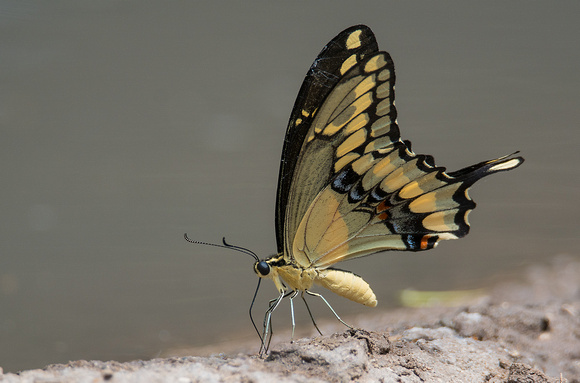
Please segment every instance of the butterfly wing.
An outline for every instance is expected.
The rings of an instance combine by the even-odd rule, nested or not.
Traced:
[[[383,148],[347,165],[334,176],[329,185],[319,193],[302,219],[293,241],[292,253],[296,259],[322,269],[337,262],[367,255],[384,250],[401,250],[418,251],[432,249],[441,240],[461,238],[469,232],[468,214],[476,206],[468,194],[469,187],[478,180],[493,173],[512,169],[524,162],[521,157],[508,156],[480,163],[453,173],[446,173],[444,168],[435,166],[430,156],[416,155],[410,151],[406,143],[396,143],[390,148]],[[358,172],[361,166],[368,169]]]
[[[313,199],[318,191],[312,191],[309,196],[303,188],[300,197],[303,201],[302,209],[298,211],[292,211],[293,217],[287,216],[286,208],[292,185],[296,189],[297,183],[292,179],[300,156],[304,140],[310,129],[316,113],[325,99],[343,77],[348,68],[355,65],[364,57],[378,51],[378,46],[373,33],[367,26],[359,25],[346,29],[329,42],[321,51],[309,70],[302,85],[294,105],[286,133],[283,147],[278,184],[276,206],[276,234],[278,253],[284,253],[285,227],[295,226],[296,216],[305,213],[304,205]],[[317,179],[319,190],[327,179]],[[293,195],[298,191],[293,189]],[[295,232],[295,228],[291,231]]]
[[[508,156],[474,165],[453,173],[446,173],[444,168],[435,166],[432,156],[413,154],[409,143],[400,139],[394,104],[394,65],[388,53],[379,51],[368,27],[358,26],[343,31],[323,50],[311,68],[300,93],[290,121],[283,153],[278,193],[277,216],[278,247],[288,261],[303,267],[315,266],[323,269],[337,262],[386,250],[425,250],[434,247],[439,240],[460,238],[469,232],[467,214],[476,206],[466,191],[472,184],[486,175],[515,168],[523,162],[523,158]],[[326,60],[333,63],[331,72],[312,70]],[[358,52],[349,55],[349,40]],[[310,94],[309,89],[321,89],[319,94]],[[333,79],[328,84],[316,78]],[[370,44],[369,49],[363,49],[366,42]],[[365,36],[362,40],[354,36]]]

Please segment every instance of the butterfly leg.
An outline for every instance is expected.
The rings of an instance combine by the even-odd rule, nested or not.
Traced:
[[[353,327],[348,324],[341,319],[329,303],[321,294],[316,293],[306,290],[305,291],[306,293],[312,296],[315,296],[321,298],[326,304],[335,316],[340,322],[346,326],[351,329],[353,329]]]
[[[284,297],[286,296],[284,291],[282,291],[278,298],[274,299],[269,302],[269,307],[265,314],[264,321],[264,329],[262,339],[262,344],[259,353],[260,357],[265,353],[266,353],[269,347],[271,340],[273,332],[271,319],[273,311],[277,308]]]
[[[313,324],[316,329],[321,336],[323,335],[321,331],[317,325],[311,311],[307,302],[304,296],[304,289],[301,293],[301,297],[303,301],[304,302],[310,317]]]
[[[299,291],[300,290],[295,290],[289,295],[290,301],[290,309],[291,313],[292,327],[291,342],[293,342],[293,340],[295,329],[295,317],[294,310],[293,299],[298,295]]]

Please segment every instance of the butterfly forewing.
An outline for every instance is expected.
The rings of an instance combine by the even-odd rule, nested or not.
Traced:
[[[360,25],[351,27],[342,32],[323,48],[309,70],[300,90],[291,115],[285,138],[279,175],[276,208],[276,234],[278,253],[284,253],[284,234],[286,222],[286,208],[296,166],[301,154],[303,143],[318,109],[337,84],[342,78],[345,72],[366,56],[378,51],[378,46],[373,33],[368,27]],[[303,193],[305,198],[310,197]]]

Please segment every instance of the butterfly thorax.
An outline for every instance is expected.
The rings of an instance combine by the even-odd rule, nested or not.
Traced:
[[[302,268],[296,264],[288,263],[282,254],[278,254],[254,264],[254,270],[259,277],[272,279],[279,292],[284,292],[289,288],[292,290],[309,290],[318,276],[318,271],[314,268]]]

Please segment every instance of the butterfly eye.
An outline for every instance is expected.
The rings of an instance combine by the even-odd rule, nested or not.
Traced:
[[[262,261],[255,263],[255,271],[261,276],[267,276],[270,272],[270,267],[267,262],[263,261]]]

